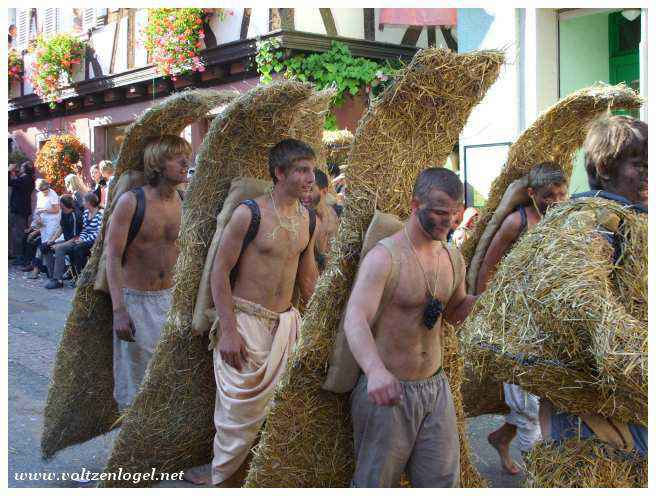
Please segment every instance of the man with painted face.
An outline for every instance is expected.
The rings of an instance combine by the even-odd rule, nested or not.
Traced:
[[[356,468],[352,482],[353,487],[392,487],[398,484],[402,472],[406,472],[413,487],[457,487],[459,480],[459,443],[454,405],[447,378],[442,368],[443,344],[442,316],[450,323],[461,322],[471,310],[476,297],[466,295],[464,281],[465,265],[458,250],[447,247],[446,238],[462,201],[463,185],[455,173],[443,168],[430,168],[421,172],[415,182],[411,204],[411,214],[403,229],[375,245],[363,258],[346,310],[344,329],[349,346],[362,372],[351,396],[351,413],[354,429]]]
[[[572,198],[599,197],[614,201],[628,208],[644,214],[648,213],[648,124],[630,116],[604,116],[591,125],[584,144],[585,156],[585,166],[591,191],[572,196]],[[577,416],[564,411],[558,411],[547,399],[542,399],[540,405],[539,418],[543,440],[549,442],[560,442],[573,437],[584,439],[595,436],[621,450],[634,452],[643,457],[648,456],[648,431],[646,426],[629,423],[621,423],[613,419],[606,419],[596,415]],[[607,229],[600,229],[599,233],[614,247],[613,262],[617,264],[621,258],[623,241],[621,236],[609,233]]]
[[[551,162],[536,164],[529,172],[527,193],[532,203],[528,206],[520,205],[517,210],[506,217],[494,237],[485,255],[478,275],[476,293],[481,294],[485,289],[499,261],[505,256],[520,237],[538,223],[549,207],[568,198],[568,185],[562,169],[556,164]],[[509,449],[513,439],[519,433],[519,450],[524,453],[528,452],[540,438],[540,431],[538,419],[539,398],[516,385],[504,384],[504,400],[511,410],[502,426],[488,436],[488,442],[499,452],[502,467],[512,475],[518,474],[520,470],[511,457]]]
[[[313,209],[321,222],[317,233],[315,245],[315,256],[320,273],[324,270],[327,264],[327,256],[329,252],[330,243],[337,231],[339,219],[335,206],[329,206],[326,200],[328,192],[328,178],[324,172],[319,169],[315,168],[315,183],[313,184],[311,192],[303,197],[302,202],[305,207]]]

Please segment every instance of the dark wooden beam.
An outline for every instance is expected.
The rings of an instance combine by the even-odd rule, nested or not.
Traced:
[[[423,28],[422,26],[411,26],[407,28],[407,29],[401,41],[401,45],[405,45],[416,46],[418,40],[420,36],[421,32]]]
[[[364,38],[367,40],[375,40],[375,9],[371,8],[364,8]]]
[[[330,8],[321,8],[319,9],[327,36],[336,36],[338,35],[336,26],[335,21]]]
[[[429,26],[427,29],[428,46],[431,47],[435,47],[436,45],[436,30],[434,26]]]
[[[447,27],[441,25],[440,29],[448,48],[456,53],[458,50],[458,46],[457,42],[453,36],[452,37],[451,30]]]
[[[251,8],[243,8],[243,15],[241,24],[240,35],[240,39],[243,40],[248,37],[248,31],[250,23],[250,19],[252,10]]]
[[[217,46],[217,40],[215,35],[210,25],[209,20],[209,16],[203,19],[204,41],[206,48],[213,48]]]
[[[128,9],[127,24],[127,65],[128,69],[134,68],[135,63],[135,55],[136,33],[136,21],[135,16],[136,10],[132,8]]]

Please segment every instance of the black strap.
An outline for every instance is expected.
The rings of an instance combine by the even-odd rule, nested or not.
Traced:
[[[136,198],[137,204],[134,214],[131,220],[127,239],[122,258],[123,264],[125,261],[128,248],[138,234],[143,223],[144,217],[145,216],[146,202],[145,196],[143,188],[139,187],[131,190],[134,194]]]
[[[233,287],[237,277],[239,260],[248,246],[255,238],[259,229],[261,218],[261,212],[259,206],[255,200],[250,199],[242,202],[237,206],[244,205],[248,207],[251,213],[251,218],[250,223],[242,244],[238,261],[231,271],[230,278],[231,287]]]
[[[308,208],[306,207],[308,211],[309,215],[309,228],[310,240],[313,235],[315,230],[316,224],[316,212],[314,209]]]
[[[244,205],[248,207],[251,213],[251,220],[242,244],[238,261],[231,271],[230,276],[230,281],[231,287],[234,287],[238,272],[239,261],[249,245],[255,238],[258,232],[261,220],[261,212],[259,206],[255,200],[250,199],[240,202],[239,205]],[[308,208],[309,218],[309,228],[310,240],[314,233],[316,226],[316,212],[312,209]]]
[[[527,216],[525,207],[521,204],[518,208],[520,215],[521,221],[520,225],[519,234],[520,236],[527,228]]]

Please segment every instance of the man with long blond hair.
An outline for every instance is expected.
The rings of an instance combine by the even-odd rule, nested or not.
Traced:
[[[191,154],[191,148],[188,142],[177,136],[165,135],[151,140],[144,147],[143,160],[146,185],[124,193],[119,199],[110,219],[107,236],[107,278],[113,309],[115,397],[120,407],[126,407],[131,403],[138,390],[159,337],[171,302],[171,288],[173,284],[173,268],[178,256],[177,240],[181,221],[181,196],[177,189],[180,184],[186,182]]]

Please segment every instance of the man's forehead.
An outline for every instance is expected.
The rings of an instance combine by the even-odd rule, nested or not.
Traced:
[[[425,203],[432,207],[437,206],[441,206],[447,208],[460,208],[460,202],[452,198],[445,192],[439,189],[433,188],[427,195]]]

